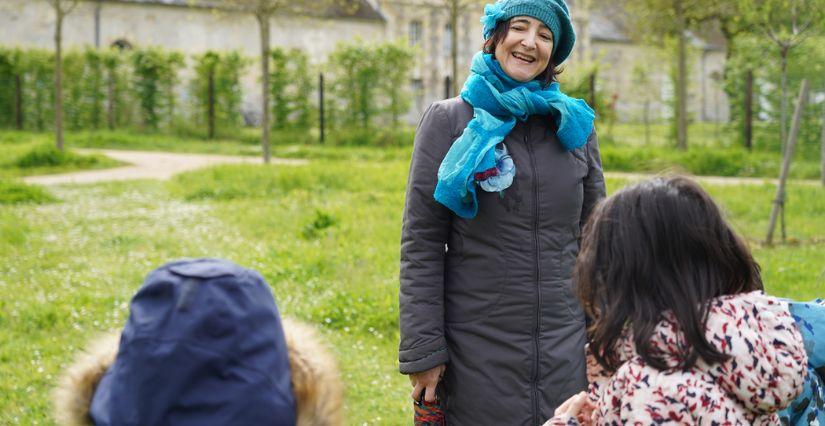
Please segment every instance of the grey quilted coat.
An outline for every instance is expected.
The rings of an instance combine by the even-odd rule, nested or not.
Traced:
[[[424,113],[416,133],[406,196],[401,243],[400,286],[400,371],[406,374],[424,371],[440,364],[447,365],[440,393],[445,400],[448,425],[538,425],[551,417],[559,404],[586,387],[584,348],[586,336],[584,314],[572,291],[571,274],[577,253],[580,230],[594,204],[606,194],[596,136],[592,133],[586,145],[574,151],[563,150],[548,116],[532,116],[525,122],[519,122],[504,140],[517,168],[513,185],[500,194],[478,190],[479,211],[475,219],[462,219],[433,199],[439,165],[453,142],[460,136],[473,114],[472,107],[458,97],[435,103]]]

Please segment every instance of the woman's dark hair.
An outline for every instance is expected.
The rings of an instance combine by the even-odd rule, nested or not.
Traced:
[[[586,313],[593,322],[589,329],[591,352],[600,365],[610,371],[615,371],[621,363],[617,346],[624,332],[630,330],[636,351],[646,363],[660,370],[667,370],[669,366],[652,343],[653,331],[666,312],[671,312],[687,344],[680,348],[678,369],[687,369],[694,366],[699,356],[710,364],[727,360],[728,356],[718,351],[704,336],[710,300],[719,296],[759,290],[763,288],[758,264],[753,259],[745,242],[732,229],[711,197],[696,182],[684,177],[665,177],[643,182],[619,191],[598,205],[584,227],[581,248],[574,272],[578,295]]]
[[[510,24],[510,20],[505,20],[497,23],[489,39],[486,40],[482,46],[483,53],[495,54],[495,50],[498,44],[504,40],[509,32]],[[546,69],[535,78],[541,82],[542,87],[546,87],[556,80],[556,76],[561,73],[564,69],[555,67],[551,56],[551,58]]]

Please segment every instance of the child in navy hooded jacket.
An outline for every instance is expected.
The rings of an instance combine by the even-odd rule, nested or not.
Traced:
[[[99,341],[66,372],[56,393],[55,418],[62,424],[125,425],[262,425],[285,426],[299,424],[328,425],[341,424],[341,386],[332,360],[314,336],[311,328],[286,320],[283,324],[268,285],[258,273],[223,260],[197,259],[169,263],[151,272],[131,302],[129,318],[120,336],[110,336]]]

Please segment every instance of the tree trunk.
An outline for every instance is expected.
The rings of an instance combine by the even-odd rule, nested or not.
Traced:
[[[650,147],[650,119],[649,115],[650,107],[650,101],[645,99],[644,103],[643,116],[643,120],[645,128],[645,145]]]
[[[270,16],[267,14],[259,14],[257,17],[259,22],[261,41],[262,90],[262,140],[263,160],[267,165],[270,161],[270,116],[269,94],[270,76],[269,72],[270,42],[270,24],[269,20]]]
[[[208,97],[207,101],[208,105],[207,117],[208,123],[208,138],[213,139],[215,135],[215,70],[214,65],[209,68],[208,75]]]
[[[325,119],[324,96],[324,78],[323,73],[319,73],[319,123],[320,143],[323,144],[325,140]]]
[[[752,150],[752,136],[753,114],[753,71],[749,69],[746,73],[744,108],[744,127],[743,131],[744,145],[749,151]]]
[[[451,43],[452,77],[452,96],[459,96],[458,79],[458,69],[457,34],[459,9],[458,0],[452,0],[450,13],[451,31]]]
[[[677,36],[678,40],[677,51],[678,60],[677,81],[676,119],[677,123],[677,147],[681,150],[686,150],[688,145],[687,134],[687,74],[686,53],[685,18],[681,7],[681,3],[677,0]]]
[[[62,53],[61,49],[62,41],[62,25],[64,16],[59,2],[56,8],[55,49],[56,47],[55,71],[54,79],[55,83],[54,91],[55,95],[55,124],[56,146],[58,150],[62,151],[64,146],[63,130],[62,126],[63,122],[62,87]]]
[[[114,130],[116,126],[115,108],[116,102],[116,80],[115,71],[111,68],[108,73],[107,84],[107,121],[109,130]]]
[[[15,121],[16,129],[21,130],[23,129],[24,122],[23,103],[23,79],[21,73],[18,72],[15,76]]]
[[[785,155],[786,147],[786,139],[787,103],[787,57],[789,49],[785,47],[780,48],[781,60],[781,85],[780,120],[780,148],[783,156]]]
[[[808,83],[807,79],[803,79],[798,100],[796,104],[791,131],[788,142],[788,148],[784,155],[776,196],[773,202],[774,203],[769,221],[769,226],[766,238],[766,242],[768,245],[772,244],[773,234],[777,218],[780,213],[783,215],[783,228],[782,235],[784,240],[784,217],[785,195],[785,185],[789,171],[794,148],[797,138],[803,111],[808,98]]]

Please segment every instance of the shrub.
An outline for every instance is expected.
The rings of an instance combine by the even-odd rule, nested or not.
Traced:
[[[159,48],[146,48],[134,52],[132,56],[133,87],[134,97],[139,102],[142,125],[151,129],[157,129],[160,123],[171,123],[175,114],[175,89],[178,82],[178,71],[184,64],[184,57],[178,52],[168,52]]]
[[[229,129],[234,129],[241,124],[240,106],[242,97],[240,78],[242,71],[248,63],[238,52],[221,53],[209,51],[202,54],[194,56],[195,64],[195,76],[191,83],[193,96],[192,117],[197,124],[208,129],[207,134],[208,138],[214,138],[218,127]]]
[[[22,168],[50,167],[65,166],[75,166],[79,168],[91,167],[100,163],[100,157],[94,156],[90,156],[78,155],[66,150],[58,150],[53,144],[47,144],[36,147],[17,159],[13,164],[17,167]]]
[[[55,198],[42,188],[38,186],[30,185],[15,181],[0,179],[0,204],[18,204],[27,203],[40,204],[55,201]]]
[[[314,123],[314,108],[311,102],[313,87],[312,74],[309,70],[308,55],[302,50],[294,48],[290,49],[274,47],[271,54],[272,68],[270,75],[270,87],[272,103],[272,128],[278,130],[293,128],[307,128]]]
[[[409,76],[407,72],[413,59],[413,54],[409,47],[400,42],[368,43],[359,40],[352,43],[338,45],[330,55],[327,67],[332,73],[332,98],[328,104],[331,126],[340,128],[353,127],[372,129],[376,121],[396,126],[400,115],[408,109],[410,100],[409,91]]]

